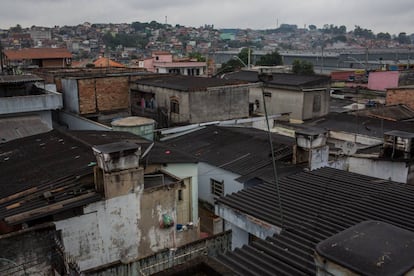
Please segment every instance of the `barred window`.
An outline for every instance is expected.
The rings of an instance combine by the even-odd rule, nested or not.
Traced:
[[[173,113],[179,114],[179,102],[176,100],[174,99],[170,101],[170,112]]]
[[[214,179],[210,179],[211,191],[211,193],[215,196],[223,196],[224,194],[224,181],[218,181]]]

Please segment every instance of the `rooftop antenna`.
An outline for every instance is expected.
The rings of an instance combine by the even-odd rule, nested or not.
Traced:
[[[275,155],[272,140],[270,129],[268,114],[266,105],[265,92],[265,84],[273,79],[273,75],[270,73],[266,73],[260,72],[258,75],[259,80],[262,82],[261,89],[262,87],[262,92],[263,106],[265,114],[269,144],[271,152],[272,161],[273,173],[275,183],[278,202],[280,213],[280,217],[281,227],[283,227],[284,223],[284,218],[282,202],[281,201],[280,190],[277,171],[276,164]]]

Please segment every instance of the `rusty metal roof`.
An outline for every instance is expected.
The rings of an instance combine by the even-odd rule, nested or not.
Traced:
[[[218,199],[217,204],[222,205],[274,225],[282,227],[281,235],[269,237],[265,240],[258,240],[226,254],[218,256],[216,260],[232,269],[235,274],[244,275],[315,275],[314,250],[318,243],[346,229],[363,221],[370,220],[382,221],[410,231],[414,231],[414,186],[389,181],[347,172],[330,168],[323,168],[318,170],[291,175],[281,179],[279,184],[283,215],[283,224],[280,216],[281,212],[275,185],[271,183],[261,185],[232,194]]]
[[[35,59],[49,59],[68,58],[72,58],[72,53],[67,50],[69,49],[63,48],[22,48],[24,49],[14,50],[6,50],[5,49],[4,54],[8,60],[14,60]]]

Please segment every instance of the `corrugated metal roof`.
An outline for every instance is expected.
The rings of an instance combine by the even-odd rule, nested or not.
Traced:
[[[227,86],[236,85],[247,84],[245,81],[229,80],[214,78],[199,77],[178,75],[160,75],[160,76],[148,78],[143,78],[136,81],[136,84],[141,85],[145,85],[166,88],[173,89],[181,91],[203,91],[211,87]]]
[[[14,140],[0,145],[0,219],[4,219],[11,224],[18,223],[54,214],[98,200],[102,197],[96,192],[93,176],[93,170],[96,160],[91,145],[100,145],[120,141],[126,141],[138,143],[145,149],[152,143],[128,132],[102,131],[63,131],[53,130],[49,132]]]
[[[346,113],[332,113],[320,118],[319,118],[305,122],[306,125],[314,126],[328,130],[337,131],[341,131],[351,133],[356,133],[368,136],[374,137],[383,138],[383,133],[388,131],[395,130],[410,132],[414,131],[414,122],[397,122],[371,117],[363,116],[356,113],[344,114]]]
[[[353,112],[354,113],[358,113],[358,115],[377,118],[392,121],[400,121],[409,120],[414,118],[414,110],[413,110],[408,107],[404,105],[393,105],[391,106],[375,107]]]
[[[199,160],[241,175],[246,175],[262,167],[271,165],[271,155],[267,132],[253,128],[237,127],[210,126],[174,139],[167,140],[162,144],[171,149],[177,149],[191,155]],[[287,157],[291,158],[293,144],[295,143],[293,138],[272,134],[273,144],[277,159],[279,160]]]
[[[4,84],[21,83],[30,82],[43,81],[43,79],[37,76],[33,75],[0,75],[0,84]]]
[[[279,187],[283,213],[283,225],[280,217],[281,211],[279,207],[275,184],[264,184],[218,199],[217,203],[247,214],[277,226],[282,226],[281,235],[270,237],[265,240],[258,240],[215,259],[233,270],[236,274],[245,275],[315,275],[314,251],[316,244],[339,232],[365,220],[374,220],[386,222],[414,232],[414,186],[406,185],[389,181],[347,172],[330,168],[323,168],[315,171],[299,173],[280,179]]]
[[[300,75],[288,73],[272,73],[272,79],[267,82],[267,85],[300,87],[304,88],[308,87],[312,87],[316,85],[321,85],[319,86],[323,87],[330,83],[330,78],[326,76],[318,75]],[[239,72],[230,73],[225,75],[226,80],[227,79],[242,80],[250,82],[260,82],[258,75],[260,74],[256,71],[237,71]]]

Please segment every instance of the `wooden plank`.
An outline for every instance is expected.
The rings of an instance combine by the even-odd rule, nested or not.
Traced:
[[[33,216],[41,214],[45,214],[54,211],[58,210],[64,207],[64,205],[68,204],[85,199],[92,196],[96,194],[95,192],[89,192],[89,193],[73,198],[72,198],[59,202],[42,207],[41,207],[28,211],[15,215],[8,217],[5,218],[5,221],[10,224],[12,224],[25,221],[26,220]]]
[[[23,191],[17,193],[4,198],[0,199],[0,204],[2,204],[6,202],[11,201],[23,196],[29,195],[37,191],[37,187],[34,187],[27,190]]]

